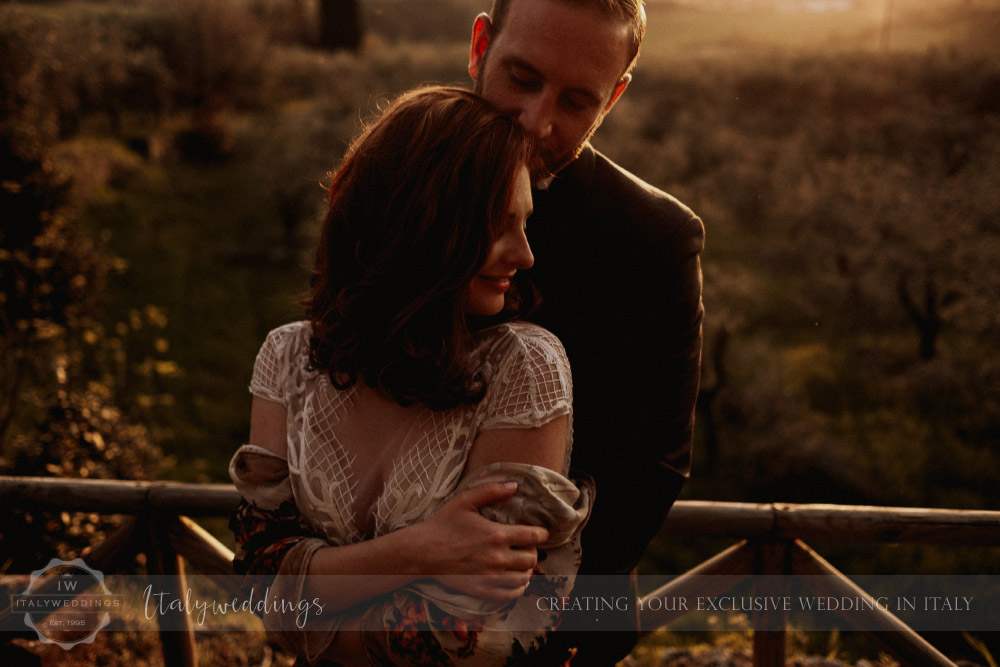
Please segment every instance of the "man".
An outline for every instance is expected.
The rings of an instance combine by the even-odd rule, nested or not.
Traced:
[[[628,599],[627,608],[588,613],[568,609],[561,632],[552,637],[549,655],[564,656],[569,648],[577,650],[572,665],[609,665],[625,656],[637,641],[633,577],[629,576],[662,523],[689,472],[693,417],[700,369],[702,308],[699,255],[705,238],[701,222],[687,207],[613,164],[587,142],[628,85],[646,22],[640,0],[494,0],[493,13],[475,18],[469,67],[477,91],[497,107],[513,113],[534,136],[551,176],[535,190],[528,235],[537,260],[531,273],[545,300],[535,319],[558,335],[567,350],[574,377],[574,466],[595,478],[597,493],[593,512],[583,535],[584,560],[574,597]],[[241,547],[236,570],[253,575],[275,575],[284,557],[308,532],[295,511],[270,514],[244,502],[231,522]]]
[[[705,238],[701,221],[683,204],[618,167],[587,142],[628,86],[646,24],[641,0],[495,0],[491,14],[477,16],[473,28],[469,68],[477,92],[499,108],[514,114],[536,139],[542,158],[555,177],[538,186],[528,234],[537,259],[532,274],[544,302],[534,319],[560,337],[568,353],[574,376],[574,466],[595,478],[597,492],[593,513],[583,536],[584,561],[576,597],[615,595],[634,581],[630,574],[657,532],[689,473],[694,410],[699,380],[703,317],[699,255]],[[560,638],[580,649],[572,664],[612,664],[629,652],[636,642],[634,602],[629,613],[615,619],[606,609],[597,614],[571,613],[563,626],[588,632],[564,634]]]

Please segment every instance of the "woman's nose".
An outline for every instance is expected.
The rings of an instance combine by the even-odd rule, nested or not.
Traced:
[[[526,236],[522,230],[513,240],[507,254],[507,261],[513,266],[519,269],[528,269],[532,267],[534,263],[534,257]]]

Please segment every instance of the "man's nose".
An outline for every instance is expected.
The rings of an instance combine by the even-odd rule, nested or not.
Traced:
[[[553,103],[544,96],[537,96],[529,101],[521,110],[518,119],[522,127],[536,140],[545,139],[553,132]]]

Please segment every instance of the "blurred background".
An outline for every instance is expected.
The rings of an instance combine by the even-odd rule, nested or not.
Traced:
[[[1000,61],[999,0],[647,0],[649,28],[633,83],[593,140],[597,148],[653,184],[680,197],[705,219],[705,349],[694,470],[683,499],[1000,509]],[[364,118],[395,93],[425,82],[470,84],[465,70],[472,19],[490,0],[54,0],[0,3],[0,466],[1,474],[226,482],[228,458],[247,437],[250,399],[247,388],[256,352],[270,328],[298,318],[325,193],[321,185]],[[53,554],[70,557],[103,534],[114,518],[65,514],[3,518],[0,566],[25,573]],[[865,548],[833,544],[822,553],[847,573],[1000,573],[997,549]],[[651,549],[643,571],[678,573],[725,545],[661,541]],[[232,544],[222,521],[213,530]]]

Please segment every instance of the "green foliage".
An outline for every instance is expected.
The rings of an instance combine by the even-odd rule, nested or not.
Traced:
[[[250,11],[246,3],[226,0],[177,0],[170,3],[160,3],[160,11],[147,17],[147,28],[152,41],[164,54],[164,60],[177,81],[177,94],[179,103],[198,106],[218,100],[236,104],[254,106],[256,102],[255,90],[260,87],[265,64],[269,56],[270,39],[265,28]]]
[[[0,406],[0,443],[13,425],[23,390],[37,384],[47,384],[46,377],[63,379],[70,354],[67,332],[81,330],[92,321],[94,291],[100,289],[107,275],[108,263],[98,248],[61,211],[67,185],[54,174],[49,164],[41,160],[21,157],[9,137],[0,137],[0,163],[3,188],[0,192],[0,203],[4,212],[4,223],[0,236],[0,297],[3,309],[0,319],[0,359],[3,394]]]
[[[457,42],[464,43],[469,37],[473,17],[479,12],[489,10],[490,0],[426,0],[416,3],[405,0],[363,0],[362,5],[366,27],[378,37],[391,43],[408,42],[427,42],[440,45]]]
[[[142,42],[130,23],[116,21],[114,15],[105,15],[86,5],[74,5],[62,11],[42,11],[17,4],[0,7],[0,59],[6,64],[0,72],[0,97],[3,101],[1,128],[28,150],[36,151],[75,131],[84,115],[99,112],[107,116],[114,127],[120,127],[121,115],[126,108],[160,112],[169,104],[174,84],[162,61],[161,52]]]
[[[128,382],[132,377],[160,373],[164,370],[128,363],[121,354],[107,355],[108,350],[122,351],[126,336],[105,335],[99,319],[100,297],[111,274],[122,269],[124,264],[82,231],[68,205],[71,188],[54,170],[49,159],[27,156],[17,150],[11,136],[0,137],[1,203],[5,221],[0,233],[0,402],[0,473],[14,475],[142,479],[156,473],[163,456],[144,426],[121,410],[142,401],[141,387]],[[54,554],[71,558],[102,537],[116,522],[94,514],[11,512],[0,518],[0,535],[18,538],[1,540],[0,566],[24,572]]]
[[[116,280],[106,308],[106,330],[129,327],[135,311],[142,320],[147,316],[136,304],[155,302],[169,320],[161,330],[147,324],[132,332],[154,342],[161,337],[169,341],[169,358],[178,364],[181,374],[168,378],[154,376],[170,390],[171,404],[156,401],[148,408],[161,428],[168,430],[170,451],[178,456],[174,477],[202,481],[225,481],[228,458],[245,435],[250,400],[246,389],[256,352],[271,323],[295,318],[300,313],[294,302],[309,280],[302,249],[296,244],[289,245],[276,208],[257,173],[258,163],[240,149],[223,165],[173,163],[149,169],[146,175],[93,201],[85,217],[91,226],[106,226],[114,232],[109,242],[116,252],[130,258],[129,271]],[[323,193],[318,184],[323,175],[302,171],[288,179],[302,181],[315,190],[314,201],[321,202]],[[127,357],[141,363],[142,356]]]

